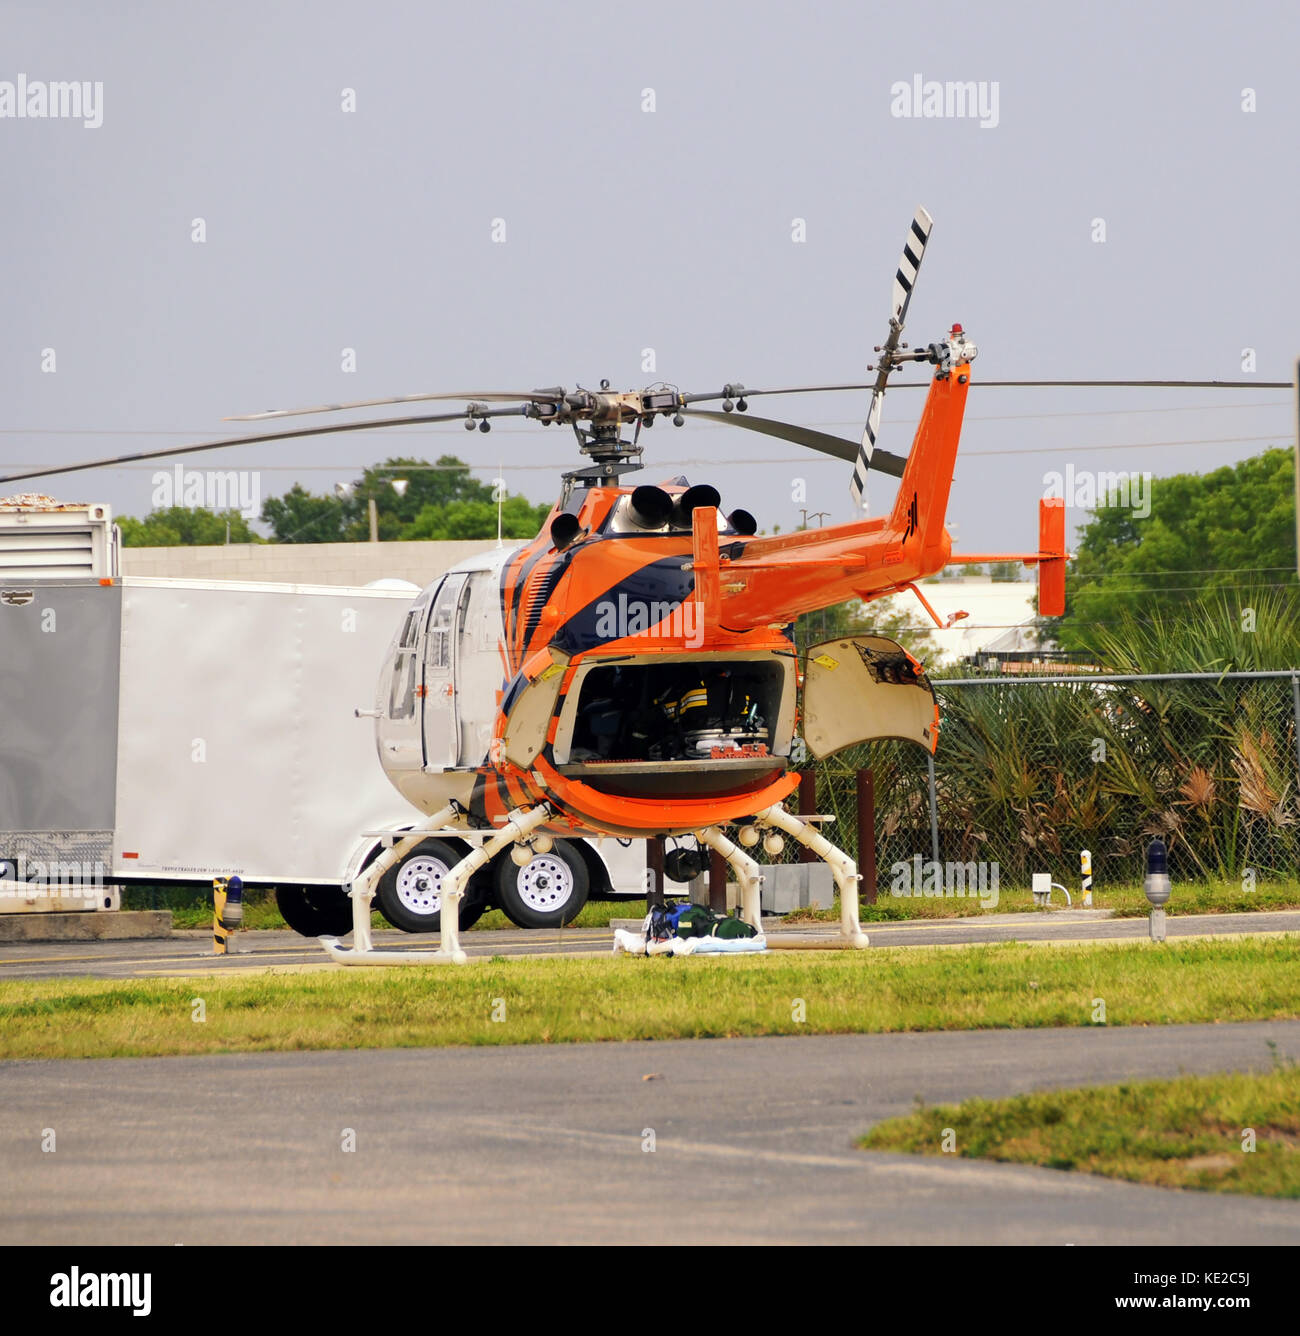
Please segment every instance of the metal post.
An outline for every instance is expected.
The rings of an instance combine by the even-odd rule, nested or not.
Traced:
[[[1293,699],[1293,716],[1295,731],[1295,744],[1297,756],[1297,783],[1300,784],[1300,677],[1293,675],[1291,680]]]
[[[932,853],[932,860],[937,865],[940,860],[935,769],[933,755],[929,755],[927,759]]]
[[[647,908],[664,905],[664,836],[656,836],[647,840],[646,846],[648,878],[647,901]]]
[[[875,905],[877,897],[877,882],[874,798],[874,775],[871,768],[856,771],[857,825],[857,865],[861,877],[859,898],[869,905]]]
[[[725,913],[727,909],[726,901],[727,865],[722,854],[711,848],[709,870],[709,907],[716,912]]]
[[[377,507],[375,498],[371,496],[368,502],[369,524],[370,535],[369,540],[372,543],[378,543],[378,524]]]
[[[798,814],[802,816],[816,815],[817,811],[816,772],[810,769],[801,771],[798,793]],[[816,855],[807,847],[800,845],[798,862],[803,863],[811,863],[819,861]]]
[[[228,934],[223,923],[223,917],[226,905],[228,883],[226,877],[213,878],[213,899],[214,907],[213,922],[214,954],[227,954],[227,942]]]

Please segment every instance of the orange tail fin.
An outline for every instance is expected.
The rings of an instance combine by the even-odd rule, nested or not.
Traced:
[[[1065,547],[1065,500],[1057,497],[1040,500],[1039,550],[1041,558],[1038,565],[1039,614],[1043,616],[1062,616],[1065,611],[1065,582],[1067,553]]]

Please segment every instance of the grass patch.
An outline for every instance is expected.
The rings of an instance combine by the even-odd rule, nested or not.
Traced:
[[[597,928],[608,927],[613,919],[644,919],[647,909],[645,900],[628,900],[615,901],[588,901],[575,918],[566,928]],[[484,914],[472,930],[519,930],[500,909],[493,909]],[[560,931],[548,928],[548,932]]]
[[[887,878],[883,878],[876,906],[862,905],[861,916],[863,923],[943,919],[1005,913],[1036,912],[1048,915],[1049,911],[1035,909],[1029,888],[1000,889],[998,905],[983,910],[977,897],[892,897]],[[1244,892],[1237,881],[1177,884],[1167,908],[1168,916],[1300,909],[1300,883],[1261,883],[1254,892]],[[200,888],[178,887],[132,887],[123,891],[123,908],[170,908],[175,929],[211,927],[212,915],[211,892]],[[607,927],[612,919],[645,917],[645,900],[588,901],[570,927]],[[1095,907],[1115,909],[1117,917],[1145,917],[1151,909],[1138,882],[1127,885],[1109,885],[1094,892]],[[270,890],[245,891],[245,929],[287,929]],[[830,910],[801,910],[785,916],[785,922],[838,922],[838,901]],[[500,910],[491,910],[471,930],[512,930],[514,926]],[[377,911],[372,912],[372,927],[382,930],[390,926]],[[684,898],[685,887],[669,891],[671,898]],[[1059,892],[1053,892],[1053,905],[1063,905]]]
[[[1095,999],[1103,998],[1110,1024],[1131,1025],[1300,1017],[1300,936],[1274,938],[1129,944],[1104,947],[1032,947],[1015,943],[951,949],[901,948],[848,953],[781,953],[728,960],[603,958],[475,960],[470,965],[211,976],[122,982],[84,979],[0,982],[0,1058],[36,1058],[184,1054],[366,1047],[476,1045],[1092,1025]],[[492,1022],[495,998],[505,1000],[505,1021]],[[191,1020],[195,998],[203,998],[206,1021]]]
[[[876,905],[861,905],[862,922],[941,919],[1033,912],[1049,917],[1053,911],[1038,909],[1033,903],[1031,890],[1027,887],[1000,888],[997,905],[984,909],[975,897],[895,897],[890,894],[888,877],[881,875]],[[1300,882],[1261,883],[1255,891],[1245,892],[1238,881],[1176,884],[1166,909],[1169,918],[1178,915],[1277,911],[1300,908]],[[1094,909],[1113,909],[1119,918],[1146,917],[1151,909],[1139,882],[1094,887]],[[786,916],[786,922],[838,921],[838,903],[831,910],[800,910]],[[1053,909],[1065,907],[1059,891],[1052,891]],[[1076,909],[1082,898],[1071,887],[1071,893]]]
[[[126,888],[123,893],[123,909],[169,909],[173,914],[172,925],[174,929],[206,929],[212,927],[212,892],[203,888],[160,886]],[[589,901],[569,927],[607,927],[613,918],[644,918],[647,903],[643,900]],[[244,894],[244,930],[289,929],[278,910],[273,890],[249,889]],[[499,930],[516,928],[500,910],[492,910],[483,916],[472,930]],[[386,929],[392,927],[377,910],[372,910],[371,921],[373,930]]]
[[[939,1154],[946,1128],[955,1134],[955,1153],[967,1157],[1087,1172],[1155,1186],[1293,1198],[1300,1197],[1300,1068],[1289,1064],[1263,1074],[1226,1074],[1032,1094],[994,1101],[975,1099],[957,1105],[928,1108],[875,1126],[858,1144],[867,1149]],[[1246,1151],[1248,1128],[1253,1132],[1253,1150]]]

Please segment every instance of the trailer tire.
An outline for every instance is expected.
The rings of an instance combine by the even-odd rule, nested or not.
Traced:
[[[538,855],[522,868],[514,863],[507,849],[496,858],[497,903],[509,919],[520,928],[531,929],[562,926],[572,922],[587,901],[590,888],[590,878],[585,860],[567,840],[557,840],[546,855]]]
[[[441,910],[439,888],[442,879],[467,851],[465,846],[445,840],[427,838],[381,877],[376,890],[375,903],[384,918],[394,927],[411,933],[440,931]],[[460,903],[459,926],[463,930],[474,925],[488,908],[487,897],[483,894],[482,879],[477,875],[472,877]]]
[[[351,931],[353,924],[351,901],[344,890],[327,887],[290,887],[276,887],[276,901],[280,914],[291,929],[305,937],[342,936]]]

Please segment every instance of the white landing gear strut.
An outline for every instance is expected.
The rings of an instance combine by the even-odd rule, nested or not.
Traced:
[[[760,865],[727,837],[716,827],[710,827],[696,832],[697,841],[715,850],[725,859],[736,873],[740,891],[741,917],[762,935],[761,911],[761,889],[763,877]]]
[[[343,965],[397,966],[448,962],[462,964],[469,959],[459,944],[459,907],[468,878],[507,845],[526,839],[550,814],[545,803],[531,809],[516,811],[497,833],[469,853],[449,871],[441,883],[440,946],[436,951],[381,950],[374,947],[370,927],[370,904],[381,876],[435,830],[440,830],[457,817],[458,808],[450,805],[431,816],[381,854],[356,878],[349,891],[353,908],[353,947],[345,949],[335,937],[324,936],[318,939],[332,959]]]
[[[756,814],[753,822],[760,827],[776,827],[809,849],[830,866],[841,900],[841,934],[844,948],[860,949],[868,947],[868,937],[861,929],[858,899],[858,883],[860,879],[855,862],[843,851],[833,845],[811,825],[790,813],[778,804]]]

